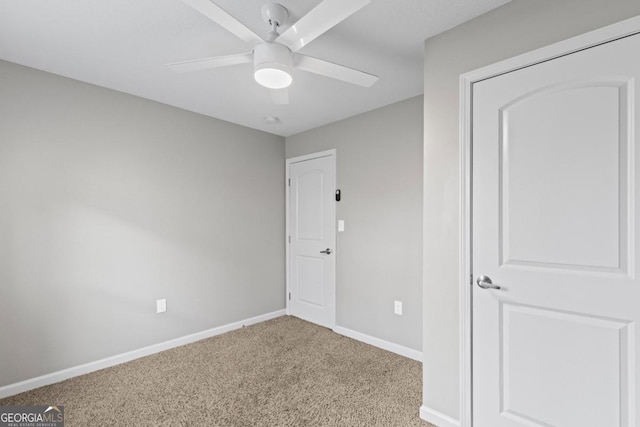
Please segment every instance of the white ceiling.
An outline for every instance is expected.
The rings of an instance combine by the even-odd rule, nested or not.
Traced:
[[[0,58],[5,60],[142,97],[282,136],[287,136],[418,95],[423,93],[423,40],[503,4],[510,0],[375,0],[303,48],[300,52],[378,75],[380,79],[372,88],[365,88],[294,69],[294,82],[289,89],[290,105],[274,105],[268,91],[253,80],[251,64],[187,73],[176,73],[166,67],[165,63],[251,51],[250,47],[179,0],[0,0]],[[266,0],[214,0],[217,4],[259,35],[265,36],[268,29],[259,13]],[[294,22],[318,4],[321,0],[278,0],[289,10],[290,22]],[[276,116],[281,120],[274,124],[265,123],[264,116]]]

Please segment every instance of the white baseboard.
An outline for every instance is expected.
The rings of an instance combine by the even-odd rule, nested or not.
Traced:
[[[239,321],[167,341],[88,363],[19,382],[0,387],[0,399],[40,387],[62,381],[67,379],[124,363],[129,361],[208,338],[247,326],[259,323],[285,315],[284,309]]]
[[[416,350],[397,344],[371,336],[339,326],[336,326],[333,330],[337,333],[348,337],[371,345],[403,356],[420,362],[423,362],[423,355],[421,351]]]
[[[420,409],[420,416],[422,419],[440,427],[461,427],[460,421],[446,415],[440,412],[423,405]]]

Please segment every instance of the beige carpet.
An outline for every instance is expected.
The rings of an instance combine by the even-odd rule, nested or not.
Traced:
[[[83,426],[375,426],[430,427],[430,423],[420,420],[418,413],[421,402],[421,367],[419,363],[336,334],[329,330],[292,317],[286,316],[75,378],[1,400],[0,405],[65,405],[66,427]]]

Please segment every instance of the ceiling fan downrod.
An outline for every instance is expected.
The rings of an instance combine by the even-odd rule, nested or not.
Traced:
[[[279,35],[278,28],[285,24],[285,23],[288,18],[288,12],[285,7],[277,3],[266,3],[261,10],[261,14],[263,19],[271,28],[267,36],[267,42],[273,42]]]

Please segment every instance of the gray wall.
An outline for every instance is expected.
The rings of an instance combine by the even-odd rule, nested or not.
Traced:
[[[0,386],[284,308],[284,139],[131,96],[0,61],[0,344]],[[168,312],[155,315],[155,299],[167,298]]]
[[[422,156],[423,126],[422,97],[420,96],[286,138],[286,158],[337,148],[337,185],[342,191],[342,200],[337,205],[337,218],[345,221],[345,232],[337,234],[337,255],[336,278],[337,305],[336,322],[339,326],[420,351],[422,347],[421,323],[422,315],[421,301],[422,201]],[[393,300],[403,300],[404,316],[398,316],[393,313]]]
[[[483,66],[640,14],[640,2],[636,0],[515,0],[506,5],[425,41],[424,127],[425,131],[424,160],[424,324],[424,382],[423,403],[427,407],[457,419],[459,415],[459,301],[458,278],[459,242],[459,154],[458,149],[459,75]]]

